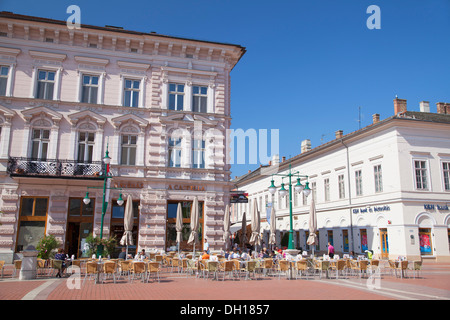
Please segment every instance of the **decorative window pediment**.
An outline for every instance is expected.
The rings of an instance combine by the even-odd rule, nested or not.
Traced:
[[[127,114],[122,116],[121,116],[111,119],[111,120],[114,125],[116,129],[120,129],[122,126],[122,128],[128,124],[129,125],[138,125],[142,132],[148,125],[148,121],[144,119],[133,114]]]
[[[180,113],[176,113],[178,114],[173,114],[163,117],[165,116],[160,117],[161,121],[166,123],[171,122],[190,122],[194,123],[196,121],[201,121],[203,124],[208,125],[212,125],[214,126],[218,124],[218,121],[210,117],[205,117],[205,116]]]
[[[16,113],[15,111],[1,105],[0,106],[0,124],[2,124],[5,122],[10,123],[12,118]]]
[[[70,115],[68,116],[73,126],[75,126],[80,123],[85,121],[88,122],[92,122],[96,123],[99,128],[103,128],[103,126],[105,123],[107,119],[104,117],[92,111],[88,110],[84,110]]]
[[[33,122],[33,125],[46,127],[52,125],[58,125],[63,116],[59,113],[47,107],[43,106],[40,106],[33,108],[21,111],[21,112],[27,123]],[[51,122],[47,121],[51,119]]]

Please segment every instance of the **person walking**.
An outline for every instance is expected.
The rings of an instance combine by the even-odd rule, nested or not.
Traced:
[[[328,254],[331,260],[332,258],[333,260],[334,254],[334,248],[330,242],[328,242]]]

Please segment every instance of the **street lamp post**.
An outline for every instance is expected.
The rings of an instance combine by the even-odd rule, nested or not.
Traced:
[[[103,230],[104,218],[108,204],[109,194],[108,190],[113,189],[117,189],[122,190],[119,188],[109,187],[112,176],[110,173],[109,166],[111,159],[109,156],[108,145],[103,160],[105,167],[104,174],[100,176],[104,179],[103,187],[86,187],[89,189],[99,189],[103,188],[102,209],[101,223],[100,236],[101,241],[103,237]],[[97,248],[97,257],[102,255],[104,247],[101,243]],[[89,192],[86,192],[86,195],[83,201],[86,205],[90,203]],[[122,199],[122,194],[120,193],[117,203],[121,207],[125,201]]]
[[[307,198],[311,192],[311,190],[309,187],[309,182],[306,182],[304,187],[300,182],[300,178],[304,177],[308,178],[308,176],[302,175],[297,171],[293,172],[290,163],[289,165],[289,170],[287,174],[273,174],[272,177],[271,184],[269,188],[269,192],[274,195],[277,189],[275,188],[273,177],[274,175],[283,177],[281,179],[288,178],[289,180],[289,190],[286,190],[284,186],[284,182],[281,183],[281,187],[279,191],[281,196],[283,197],[289,194],[289,203],[290,225],[289,237],[288,250],[294,250],[293,229],[293,221],[292,198],[292,177],[297,176],[297,183],[294,187],[295,192],[301,193],[302,191]]]

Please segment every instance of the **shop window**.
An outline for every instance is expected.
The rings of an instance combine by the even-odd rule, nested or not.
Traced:
[[[172,249],[176,248],[177,244],[176,239],[177,232],[176,231],[176,219],[177,213],[178,203],[181,203],[182,212],[183,220],[182,243],[180,245],[180,250],[192,251],[194,245],[190,244],[187,244],[190,234],[190,218],[192,207],[193,201],[169,201],[167,207],[167,219],[166,250]],[[203,202],[199,201],[198,207],[199,211],[199,227],[198,238],[196,241],[196,251],[202,250],[203,232]]]
[[[126,202],[121,206],[118,205],[116,199],[111,202],[111,228],[110,237],[115,237],[117,241],[116,249],[111,255],[112,258],[117,258],[123,247],[119,243],[123,235],[124,231],[124,215],[126,204]],[[128,246],[128,253],[132,255],[136,254],[136,251],[138,239],[139,217],[139,212],[140,200],[133,200],[133,211],[134,221],[132,233],[133,245]]]
[[[48,198],[44,197],[22,197],[21,199],[18,234],[16,246],[16,250],[19,252],[24,250],[30,245],[36,247],[40,238],[44,236],[47,217],[48,203]]]

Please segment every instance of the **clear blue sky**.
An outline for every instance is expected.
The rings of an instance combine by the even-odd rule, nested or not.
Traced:
[[[73,3],[81,7],[81,23],[101,26],[108,25],[122,26],[126,29],[146,32],[155,31],[162,34],[237,44],[247,47],[247,52],[232,72],[231,93],[232,129],[280,129],[280,156],[292,157],[300,153],[301,140],[311,139],[312,148],[333,139],[335,131],[340,129],[347,133],[358,129],[358,110],[361,106],[362,126],[370,124],[373,113],[379,113],[383,119],[393,115],[393,99],[397,96],[408,101],[408,110],[419,111],[419,101],[429,100],[432,112],[436,112],[436,102],[450,102],[450,0],[387,0],[255,1],[251,0],[131,1],[71,1],[0,0],[0,10],[62,20],[68,19],[66,8]],[[377,5],[381,10],[381,29],[368,30],[366,22],[371,15],[365,12],[370,5]],[[232,177],[246,173],[248,169],[256,169],[260,164],[232,165]]]

